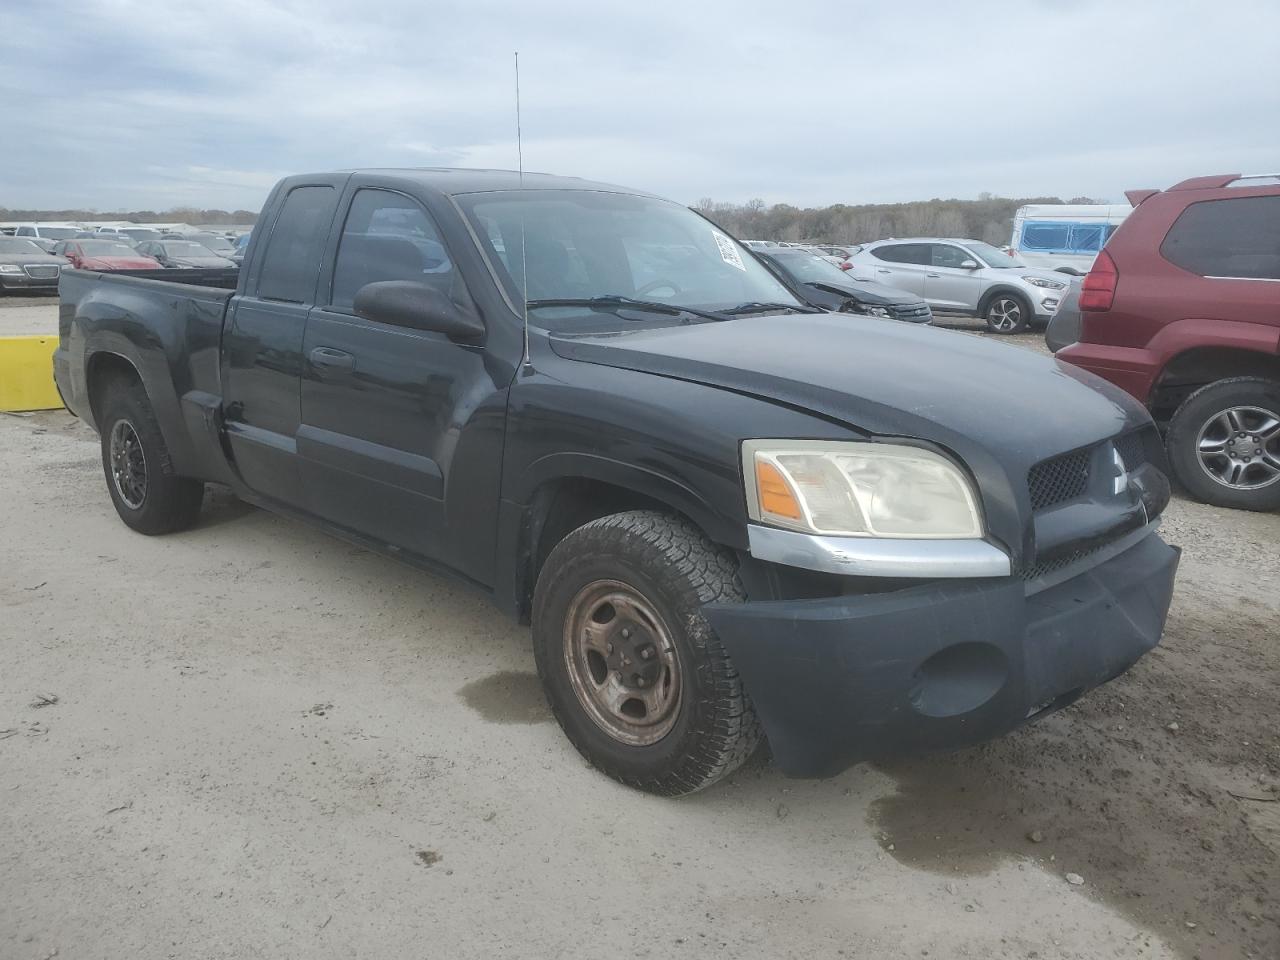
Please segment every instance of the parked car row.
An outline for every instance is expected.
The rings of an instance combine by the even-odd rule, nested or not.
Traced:
[[[793,247],[775,247],[755,250],[756,255],[795,295],[813,306],[832,311],[859,313],[871,316],[915,323],[932,323],[932,314],[927,303],[917,295],[879,283],[851,276],[821,257],[815,256],[807,250]]]
[[[30,239],[7,236],[0,236],[0,292],[34,289],[57,289],[62,267],[67,260],[48,253]]]
[[[984,320],[993,334],[1019,334],[1031,324],[1048,325],[1072,279],[1051,269],[1028,267],[1022,260],[982,241],[957,238],[900,238],[857,245],[787,244],[771,241],[747,241],[747,245],[759,256],[806,253],[830,262],[858,282],[875,282],[894,289],[900,299],[922,301],[931,313],[965,314]]]

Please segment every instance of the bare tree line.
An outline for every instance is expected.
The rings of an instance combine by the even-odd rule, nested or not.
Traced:
[[[179,207],[160,212],[150,210],[105,212],[85,209],[41,210],[0,207],[0,221],[127,221],[139,223],[181,223],[211,225],[246,225],[255,223],[258,213],[246,210],[227,211],[219,209],[202,209],[191,207]]]
[[[1014,212],[1023,204],[1102,203],[1084,196],[1065,201],[1055,197],[1005,198],[982,192],[977,200],[939,199],[891,204],[834,205],[820,208],[799,208],[786,204],[767,205],[758,199],[739,204],[702,199],[693,208],[727,231],[743,239],[856,243],[895,237],[928,236],[973,238],[999,245],[1010,241]]]

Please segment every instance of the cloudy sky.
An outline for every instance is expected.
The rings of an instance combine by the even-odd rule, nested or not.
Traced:
[[[978,195],[1083,195],[1120,200],[1126,187],[1166,185],[1193,174],[1280,171],[1280,4],[1272,0],[1008,0],[864,2],[860,0],[686,0],[519,2],[404,0],[208,0],[159,4],[126,0],[3,0],[0,16],[0,207],[165,208],[181,205],[257,209],[274,179],[290,172],[353,166],[515,166],[512,51],[520,50],[525,167],[639,186],[689,203],[703,197],[816,205]]]

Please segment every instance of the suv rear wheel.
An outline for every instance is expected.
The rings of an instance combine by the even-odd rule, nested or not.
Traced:
[[[983,316],[991,332],[1004,335],[1022,332],[1029,324],[1032,314],[1030,304],[1023,298],[1016,294],[1002,292],[993,296],[986,306]]]
[[[737,673],[701,609],[704,603],[743,600],[734,557],[716,547],[688,520],[648,511],[633,511],[600,518],[573,531],[552,550],[539,574],[534,596],[532,622],[536,662],[552,711],[571,742],[592,765],[625,784],[659,795],[677,796],[700,790],[734,771],[762,741],[761,728]]]
[[[1280,383],[1267,379],[1247,377],[1222,380],[1198,389],[1181,404],[1170,422],[1166,441],[1171,464],[1176,477],[1196,499],[1219,506],[1262,511],[1280,508]]]

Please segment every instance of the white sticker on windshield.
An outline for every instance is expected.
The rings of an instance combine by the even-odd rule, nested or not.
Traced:
[[[730,238],[716,231],[712,231],[721,256],[724,262],[736,268],[745,272],[746,268],[736,246]]]

